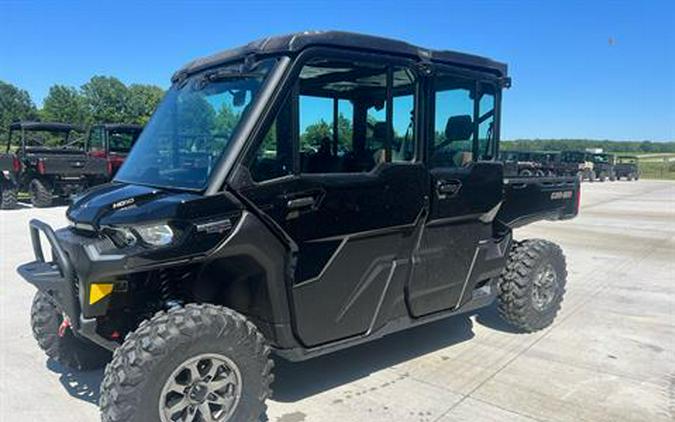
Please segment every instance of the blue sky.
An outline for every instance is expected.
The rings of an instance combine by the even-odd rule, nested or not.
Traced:
[[[504,95],[503,138],[582,138],[632,140],[675,140],[675,1],[485,1],[481,2],[323,1],[282,2],[262,1],[228,2],[197,1],[185,2],[130,2],[12,1],[0,0],[0,79],[25,88],[39,105],[53,83],[79,86],[95,74],[116,76],[127,83],[153,83],[167,88],[172,72],[189,60],[268,35],[311,29],[342,29],[398,38],[430,48],[459,50],[484,55],[509,63],[514,87]]]

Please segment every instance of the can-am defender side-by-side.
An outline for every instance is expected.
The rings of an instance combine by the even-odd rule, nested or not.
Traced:
[[[254,421],[264,412],[273,376],[272,352],[291,360],[306,359],[382,337],[396,331],[497,303],[504,319],[527,333],[549,326],[557,314],[565,290],[566,264],[560,247],[544,239],[512,240],[513,228],[535,221],[570,219],[578,214],[580,193],[578,177],[503,178],[503,164],[497,160],[502,89],[510,84],[504,64],[462,53],[427,50],[398,41],[341,32],[317,32],[270,38],[191,63],[174,74],[172,85],[112,183],[93,188],[76,200],[66,212],[72,225],[55,231],[43,222],[30,222],[36,260],[18,267],[19,274],[38,288],[32,311],[33,334],[47,355],[69,366],[92,368],[112,359],[105,370],[100,399],[102,421]],[[54,252],[51,260],[42,253],[40,237],[46,237]]]
[[[107,164],[108,174],[112,179],[121,166],[129,152],[141,133],[143,126],[135,124],[98,124],[92,126],[89,130],[86,143],[86,151],[90,156],[105,159]]]
[[[84,150],[84,137],[80,128],[71,124],[43,122],[17,122],[11,124],[5,152],[16,154],[20,164],[20,171],[17,177],[19,190],[29,192],[33,205],[37,207],[46,207],[52,204],[54,197],[67,197],[81,192],[90,186],[107,181],[108,175],[105,160],[87,156]]]
[[[615,175],[617,180],[624,178],[629,181],[638,180],[640,176],[639,165],[638,166],[639,160],[637,156],[630,156],[625,155],[616,157],[616,162],[614,168]]]

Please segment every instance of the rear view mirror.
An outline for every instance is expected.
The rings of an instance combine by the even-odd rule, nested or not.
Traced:
[[[245,90],[238,90],[240,91],[235,91],[233,94],[233,105],[236,107],[241,107],[245,105],[246,103],[246,97],[247,91]]]

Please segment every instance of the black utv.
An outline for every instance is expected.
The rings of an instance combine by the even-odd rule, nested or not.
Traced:
[[[105,160],[88,156],[84,149],[84,137],[82,129],[73,125],[62,123],[38,122],[17,122],[11,124],[7,144],[6,152],[16,154],[20,163],[20,172],[17,177],[19,190],[30,192],[32,204],[37,207],[46,207],[51,205],[55,197],[65,198],[83,191],[88,187],[106,181],[108,174]]]
[[[617,180],[624,178],[629,181],[639,180],[640,175],[639,164],[639,160],[637,156],[617,156],[614,168],[615,176]]]
[[[35,219],[30,224],[36,260],[18,267],[19,274],[38,288],[31,313],[33,332],[47,355],[69,366],[89,368],[108,363],[102,383],[100,404],[103,421],[254,421],[263,413],[273,377],[270,353],[299,361],[369,341],[396,331],[491,305],[496,299],[503,318],[525,333],[551,325],[565,292],[566,264],[560,247],[543,239],[513,240],[513,229],[536,220],[566,220],[578,214],[580,192],[578,178],[504,178],[498,155],[502,89],[510,85],[506,65],[482,57],[449,51],[434,51],[383,38],[338,32],[313,32],[270,38],[189,63],[172,77],[173,84],[112,183],[93,188],[76,200],[66,212],[71,225],[56,231]],[[54,257],[46,258],[40,246],[41,232],[49,241]]]
[[[590,159],[593,163],[593,169],[595,174],[596,180],[603,182],[608,180],[612,181],[616,181],[615,166],[615,155],[606,153],[593,153],[588,155],[590,155]]]
[[[561,175],[576,176],[582,180],[586,180],[593,183],[597,178],[592,159],[590,153],[583,151],[563,151],[561,154],[560,160],[557,166],[557,173]]]
[[[536,161],[533,152],[525,151],[516,151],[511,150],[500,152],[500,159],[504,164],[504,176],[533,176],[542,177],[546,175],[546,173],[542,165]]]

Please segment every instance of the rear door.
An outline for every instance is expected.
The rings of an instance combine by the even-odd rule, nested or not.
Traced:
[[[493,160],[497,152],[499,96],[497,86],[489,77],[463,72],[450,68],[438,67],[433,77],[429,91],[430,127],[426,160],[430,177],[430,211],[415,254],[415,264],[408,291],[408,301],[412,316],[420,316],[443,310],[457,308],[470,297],[464,291],[470,280],[478,252],[478,244],[492,236],[492,221],[502,198],[502,163]]]
[[[414,71],[403,62],[381,56],[347,54],[317,49],[297,73],[297,81],[273,123],[262,135],[251,155],[246,180],[239,191],[289,236],[299,248],[290,281],[295,330],[301,341],[309,346],[370,333],[394,315],[405,316],[404,285],[410,270],[410,256],[415,240],[415,227],[420,221],[428,189],[428,173],[423,164],[417,160],[415,118],[416,114],[417,80]]]

